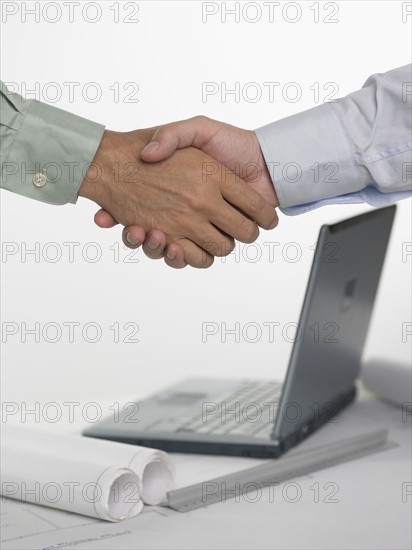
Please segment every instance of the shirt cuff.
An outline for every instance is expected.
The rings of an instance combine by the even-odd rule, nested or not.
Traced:
[[[331,103],[327,103],[308,110],[285,118],[255,130],[263,154],[276,191],[280,207],[285,210],[298,205],[311,205],[326,198],[358,192],[365,186],[363,177],[358,171],[352,160],[351,150],[342,127]]]
[[[366,203],[376,208],[388,206],[397,202],[400,200],[411,198],[412,193],[408,191],[388,193],[383,193],[373,187],[368,187],[358,192],[342,195],[325,199],[311,203],[283,208],[282,212],[287,215],[291,216],[303,214],[318,208],[329,205],[344,204]]]
[[[2,159],[2,187],[29,198],[55,205],[62,205],[68,203],[76,203],[80,186],[99,145],[104,131],[104,126],[52,106],[31,99],[26,109],[19,109],[22,119],[6,157]]]

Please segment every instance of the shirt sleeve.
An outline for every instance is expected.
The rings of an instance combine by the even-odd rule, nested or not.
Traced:
[[[1,148],[0,156],[1,164],[1,187],[29,198],[55,205],[62,205],[68,203],[76,203],[80,186],[102,138],[104,126],[33,99],[26,100],[16,93],[11,93],[2,82],[0,91],[1,113],[0,126]]]
[[[327,204],[365,202],[374,206],[383,206],[411,196],[412,168],[412,65],[407,65],[382,74],[376,74],[369,77],[361,89],[345,97],[288,117],[255,130],[278,197],[281,210],[286,214],[300,214]]]

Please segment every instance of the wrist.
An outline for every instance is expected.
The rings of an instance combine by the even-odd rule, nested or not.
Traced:
[[[141,150],[146,146],[154,132],[153,128],[142,130],[138,130],[127,132],[104,131],[100,144],[84,178],[79,190],[79,196],[87,198],[96,202],[102,206],[101,201],[109,198],[114,187],[118,187],[119,184],[135,182],[137,175],[141,166],[140,157]]]
[[[259,180],[255,186],[257,189],[271,205],[275,208],[279,206],[279,203],[274,184],[270,174],[257,137],[254,131],[249,131],[253,142],[254,156],[257,160],[256,162],[259,169]]]
[[[78,192],[78,196],[87,198],[99,204],[99,191],[101,191],[99,181],[102,176],[102,164],[106,156],[107,142],[110,138],[109,131],[105,130],[97,150],[89,166]]]
[[[265,185],[267,192],[266,194],[271,205],[275,208],[279,207],[279,203],[274,183],[271,177],[264,159],[262,154],[262,178],[265,183]]]

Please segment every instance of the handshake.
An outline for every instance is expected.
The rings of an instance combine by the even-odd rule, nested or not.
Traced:
[[[102,228],[109,228],[120,222],[124,227],[122,240],[130,249],[142,245],[146,256],[155,259],[163,257],[169,266],[179,269],[188,265],[199,268],[211,267],[215,256],[225,256],[233,250],[236,240],[247,243],[253,242],[259,235],[258,225],[266,230],[276,227],[278,220],[275,208],[279,203],[256,136],[253,132],[200,116],[184,121],[172,123],[161,127],[122,133],[106,131],[79,191],[79,195],[91,199],[102,208],[95,214],[95,223]]]

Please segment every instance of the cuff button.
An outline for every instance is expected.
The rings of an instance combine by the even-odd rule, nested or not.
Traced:
[[[37,173],[33,176],[32,180],[33,184],[37,187],[43,187],[47,182],[47,178],[45,174],[41,173]]]

